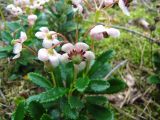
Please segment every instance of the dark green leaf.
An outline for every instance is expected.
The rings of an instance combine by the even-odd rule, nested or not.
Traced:
[[[65,117],[69,119],[70,120],[74,119],[75,120],[77,119],[78,115],[79,114],[77,109],[72,109],[68,103],[67,101],[62,101],[61,104],[61,109]]]
[[[52,88],[52,86],[51,82],[41,75],[40,74],[31,72],[31,73],[28,74],[28,78],[35,84],[41,87],[49,89],[50,88]]]
[[[24,101],[20,103],[19,104],[16,109],[12,117],[13,120],[24,120],[25,115],[25,111],[26,103]]]
[[[107,63],[106,63],[103,65],[104,66],[98,69],[97,70],[92,76],[91,74],[91,78],[94,79],[104,78],[110,71],[112,69],[111,64]]]
[[[115,93],[120,92],[126,89],[127,86],[125,82],[116,78],[112,78],[114,79],[109,79],[108,81],[110,85],[110,86],[105,92],[105,93],[110,94],[111,94]]]
[[[90,76],[94,74],[96,73],[94,72],[98,72],[96,71],[104,67],[104,64],[116,53],[112,50],[108,50],[110,51],[107,51],[102,54],[98,57],[93,65],[90,70],[89,73]],[[106,72],[107,72],[107,71],[106,70]]]
[[[73,108],[78,109],[82,109],[84,106],[83,102],[77,97],[73,96],[72,95],[69,99],[69,101],[68,101],[72,109]]]
[[[77,79],[75,86],[76,89],[80,92],[84,92],[87,87],[88,87],[90,80],[90,78],[89,80],[86,76],[85,78],[81,78]]]
[[[28,107],[28,111],[31,117],[35,120],[40,120],[41,116],[45,113],[45,109],[43,108],[42,104],[41,104],[37,102],[34,101],[30,103]]]
[[[63,96],[67,93],[67,89],[63,88],[55,88],[51,89],[47,91],[37,95],[32,96],[27,99],[28,104],[29,103],[33,101],[39,101],[41,103],[47,103],[52,102],[58,99]]]
[[[102,96],[87,96],[86,98],[87,102],[91,103],[92,104],[102,105],[108,103],[108,101],[106,97]]]
[[[110,86],[110,85],[107,81],[103,80],[92,80],[90,83],[90,89],[95,92],[102,92],[109,88]]]
[[[90,113],[95,120],[114,120],[114,116],[113,112],[112,112],[107,108],[102,107],[97,105],[90,105],[88,108],[89,113]]]
[[[153,84],[160,84],[160,76],[156,75],[150,75],[152,76],[148,77],[148,80],[147,78],[148,83]]]

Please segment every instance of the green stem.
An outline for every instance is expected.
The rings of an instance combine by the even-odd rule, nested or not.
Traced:
[[[87,73],[88,75],[90,65],[90,61],[87,61],[86,65],[86,69],[85,76],[87,76]]]
[[[53,72],[50,72],[52,81],[53,82],[53,86],[56,87],[57,86],[56,83],[55,78]]]
[[[70,88],[69,92],[68,97],[70,97],[75,89],[74,88],[75,83],[77,79],[78,70],[77,65],[74,65],[74,77],[72,82]]]

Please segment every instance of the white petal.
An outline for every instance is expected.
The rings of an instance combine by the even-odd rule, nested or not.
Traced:
[[[62,55],[61,54],[60,61],[63,63],[68,63],[69,61],[69,57],[67,53],[66,53]]]
[[[49,58],[48,52],[47,49],[43,48],[39,50],[38,53],[38,58],[40,61],[44,61],[43,62],[48,60]]]
[[[129,16],[130,14],[127,7],[126,8],[125,4],[123,0],[119,0],[118,5],[119,3],[119,6],[125,15]]]
[[[49,32],[49,29],[46,27],[41,27],[40,30],[41,32],[45,32],[45,33]]]
[[[78,66],[78,70],[79,72],[85,69],[86,65],[86,62],[81,62]]]
[[[43,32],[37,32],[35,35],[36,37],[40,39],[44,39],[45,37],[45,33]]]
[[[16,7],[12,4],[10,4],[5,8],[10,11],[14,8]]]
[[[109,28],[108,30],[107,28],[107,34],[115,38],[120,36],[120,31],[117,29],[113,28]]]
[[[17,43],[14,45],[13,52],[15,54],[17,54],[21,52],[22,50],[22,44],[21,43]]]
[[[103,33],[99,33],[91,35],[91,38],[95,40],[100,40],[104,39],[104,37]]]
[[[27,40],[27,36],[25,32],[21,32],[20,34],[20,38],[21,42],[22,43]]]
[[[19,53],[15,55],[12,59],[16,59],[20,57],[20,53]]]
[[[114,2],[114,0],[104,0],[104,4],[107,6],[113,4]]]
[[[61,42],[57,39],[54,39],[52,42],[54,45],[59,44]]]
[[[52,40],[50,40],[44,39],[42,45],[44,48],[51,48],[52,46]]]
[[[57,67],[59,64],[59,57],[55,55],[52,56],[51,57],[50,55],[49,60],[53,67]]]
[[[76,5],[81,4],[82,0],[72,0],[72,3]]]
[[[85,51],[90,48],[89,47],[86,43],[81,42],[79,42],[75,44],[75,49],[77,50],[81,50]]]
[[[61,49],[63,49],[61,50],[68,53],[74,49],[74,45],[70,43],[67,43],[63,45]]]
[[[102,25],[96,25],[95,27],[91,29],[90,34],[91,35],[101,33],[106,32],[106,28]]]
[[[86,51],[85,55],[84,53],[84,58],[85,56],[87,60],[90,61],[94,60],[95,58],[95,54],[94,53],[90,51]]]

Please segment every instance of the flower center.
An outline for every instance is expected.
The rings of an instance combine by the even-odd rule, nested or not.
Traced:
[[[80,64],[81,62],[85,60],[84,53],[85,55],[85,51],[82,50],[78,51],[74,49],[74,50],[71,51],[68,55],[70,60],[72,60],[72,62],[76,64]]]
[[[52,40],[52,35],[48,33],[47,36],[48,40]]]
[[[48,49],[48,54],[53,55],[54,53],[53,49]]]

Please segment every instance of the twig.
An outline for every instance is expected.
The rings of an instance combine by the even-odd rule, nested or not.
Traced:
[[[1,90],[0,88],[0,95],[5,101],[6,99],[6,98],[2,91]]]
[[[105,76],[104,80],[107,80],[109,76],[119,68],[128,62],[126,61],[128,60],[125,60],[123,61],[116,66]]]
[[[123,114],[129,118],[134,119],[132,120],[137,120],[137,118],[133,116],[119,108],[113,105],[111,106],[114,108],[119,112]]]
[[[149,42],[154,43],[160,46],[160,41],[156,40],[153,38],[151,38],[139,32],[132,30],[129,29],[125,27],[121,26],[116,26],[112,25],[112,27],[123,30],[127,31],[133,34],[136,34],[149,40]]]

